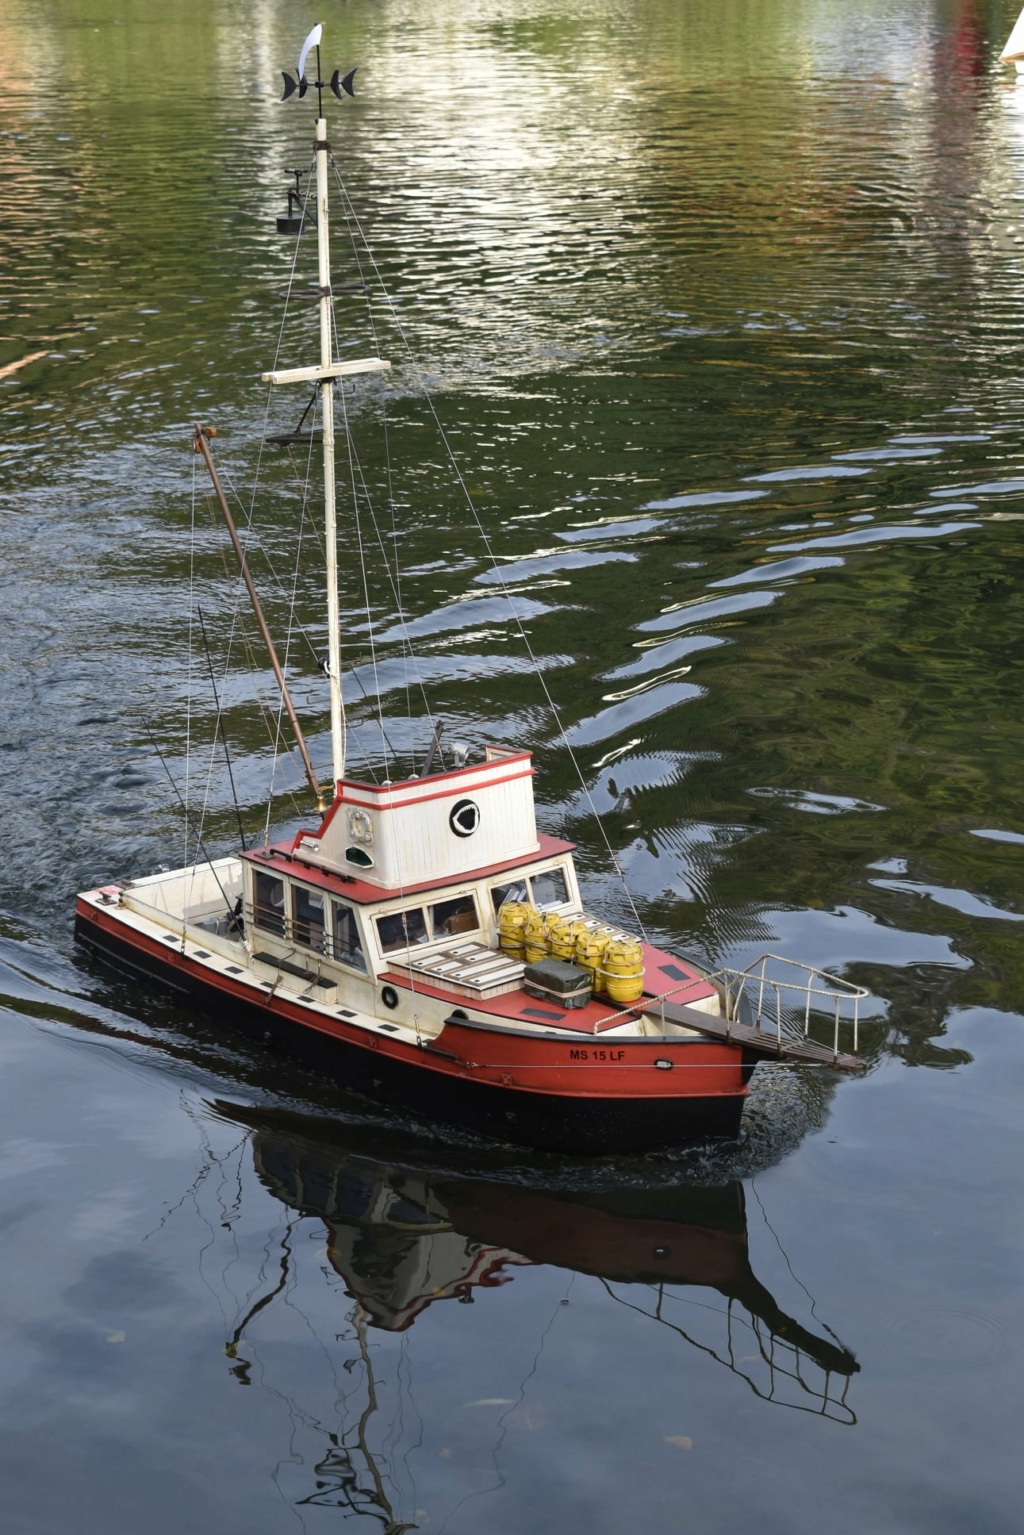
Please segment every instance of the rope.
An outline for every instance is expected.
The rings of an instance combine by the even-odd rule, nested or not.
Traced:
[[[373,617],[359,506],[355,449],[349,423],[345,390],[339,390],[346,442],[348,446],[349,474],[354,526],[366,614],[371,664],[377,701],[377,715],[386,765],[390,759],[388,742],[383,723],[380,686]]]
[[[260,433],[256,466],[253,478],[253,489],[248,508],[245,513],[244,532],[240,534],[247,558],[249,541],[254,535],[253,520],[273,395],[273,385],[268,384],[264,411],[263,426]],[[306,198],[301,202],[300,229],[295,242],[289,271],[284,304],[274,355],[272,370],[276,370],[279,362],[293,289],[302,236],[306,221]],[[270,804],[273,798],[281,731],[281,710],[284,705],[278,704],[276,735],[272,736],[273,753],[269,791],[266,836],[269,837]],[[236,584],[236,618],[241,606],[241,579]],[[312,178],[315,168],[315,151],[311,151],[307,177]],[[276,581],[276,575],[268,558],[267,563]],[[228,657],[230,659],[230,639]]]
[[[384,565],[395,602],[402,642],[408,714],[411,718],[411,689],[409,679],[411,669],[422,699],[425,713],[429,716],[431,712],[424,684],[418,668],[418,659],[408,630],[401,592],[401,563],[397,551],[398,518],[394,490],[386,402],[382,401],[385,466],[389,502],[391,507],[394,559],[393,569],[360,465],[359,472]],[[346,219],[350,246],[361,286],[367,286],[358,244],[353,235],[354,228],[365,241],[351,202],[333,157],[330,162]],[[382,350],[372,307],[367,305],[367,318],[371,334],[378,356]]]
[[[283,672],[287,669],[290,656],[292,638],[295,628],[293,620],[294,616],[299,574],[301,566],[302,535],[305,522],[305,498],[300,519],[299,536],[296,542],[296,551],[289,608],[290,621],[287,627],[284,651],[281,662]],[[285,712],[283,696],[279,696],[276,718],[276,729],[270,789],[268,796],[267,809],[264,831],[264,846],[269,845],[271,811],[276,773]]]

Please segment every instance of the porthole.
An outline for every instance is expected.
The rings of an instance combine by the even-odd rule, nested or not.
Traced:
[[[466,838],[474,834],[479,826],[481,817],[478,805],[470,799],[458,800],[452,808],[449,817],[449,825],[454,834],[461,838]]]
[[[368,868],[373,866],[374,859],[362,847],[350,846],[345,850],[345,858],[347,862],[361,868]]]
[[[394,1010],[398,1005],[398,994],[394,987],[386,985],[382,988],[381,995],[381,1002],[390,1010]]]

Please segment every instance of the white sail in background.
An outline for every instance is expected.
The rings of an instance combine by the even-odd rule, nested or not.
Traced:
[[[1004,63],[1024,61],[1024,11],[1023,9],[1012,30],[1005,47],[999,58]]]

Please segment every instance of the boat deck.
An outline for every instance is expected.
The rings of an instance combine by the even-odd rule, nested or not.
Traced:
[[[472,1000],[474,1014],[484,1013],[498,1020],[589,1035],[624,1027],[635,1033],[636,1021],[654,997],[671,988],[678,1000],[692,1006],[718,998],[715,988],[695,969],[669,954],[644,944],[646,993],[630,1008],[603,998],[594,998],[582,1008],[559,1008],[556,1003],[531,997],[521,986],[525,965],[500,951],[474,941],[443,952],[404,960],[379,978],[384,982],[448,1001]]]

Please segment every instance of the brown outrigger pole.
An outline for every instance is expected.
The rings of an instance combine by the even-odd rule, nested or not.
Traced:
[[[215,434],[215,429],[203,427],[197,423],[194,432],[194,451],[203,456],[210,475],[216,497],[238,560],[241,572],[270,662],[279,686],[287,713],[292,726],[307,778],[316,798],[318,811],[326,808],[325,796],[312,764],[303,734],[248,566],[247,560],[214,463],[209,445],[209,437]]]

